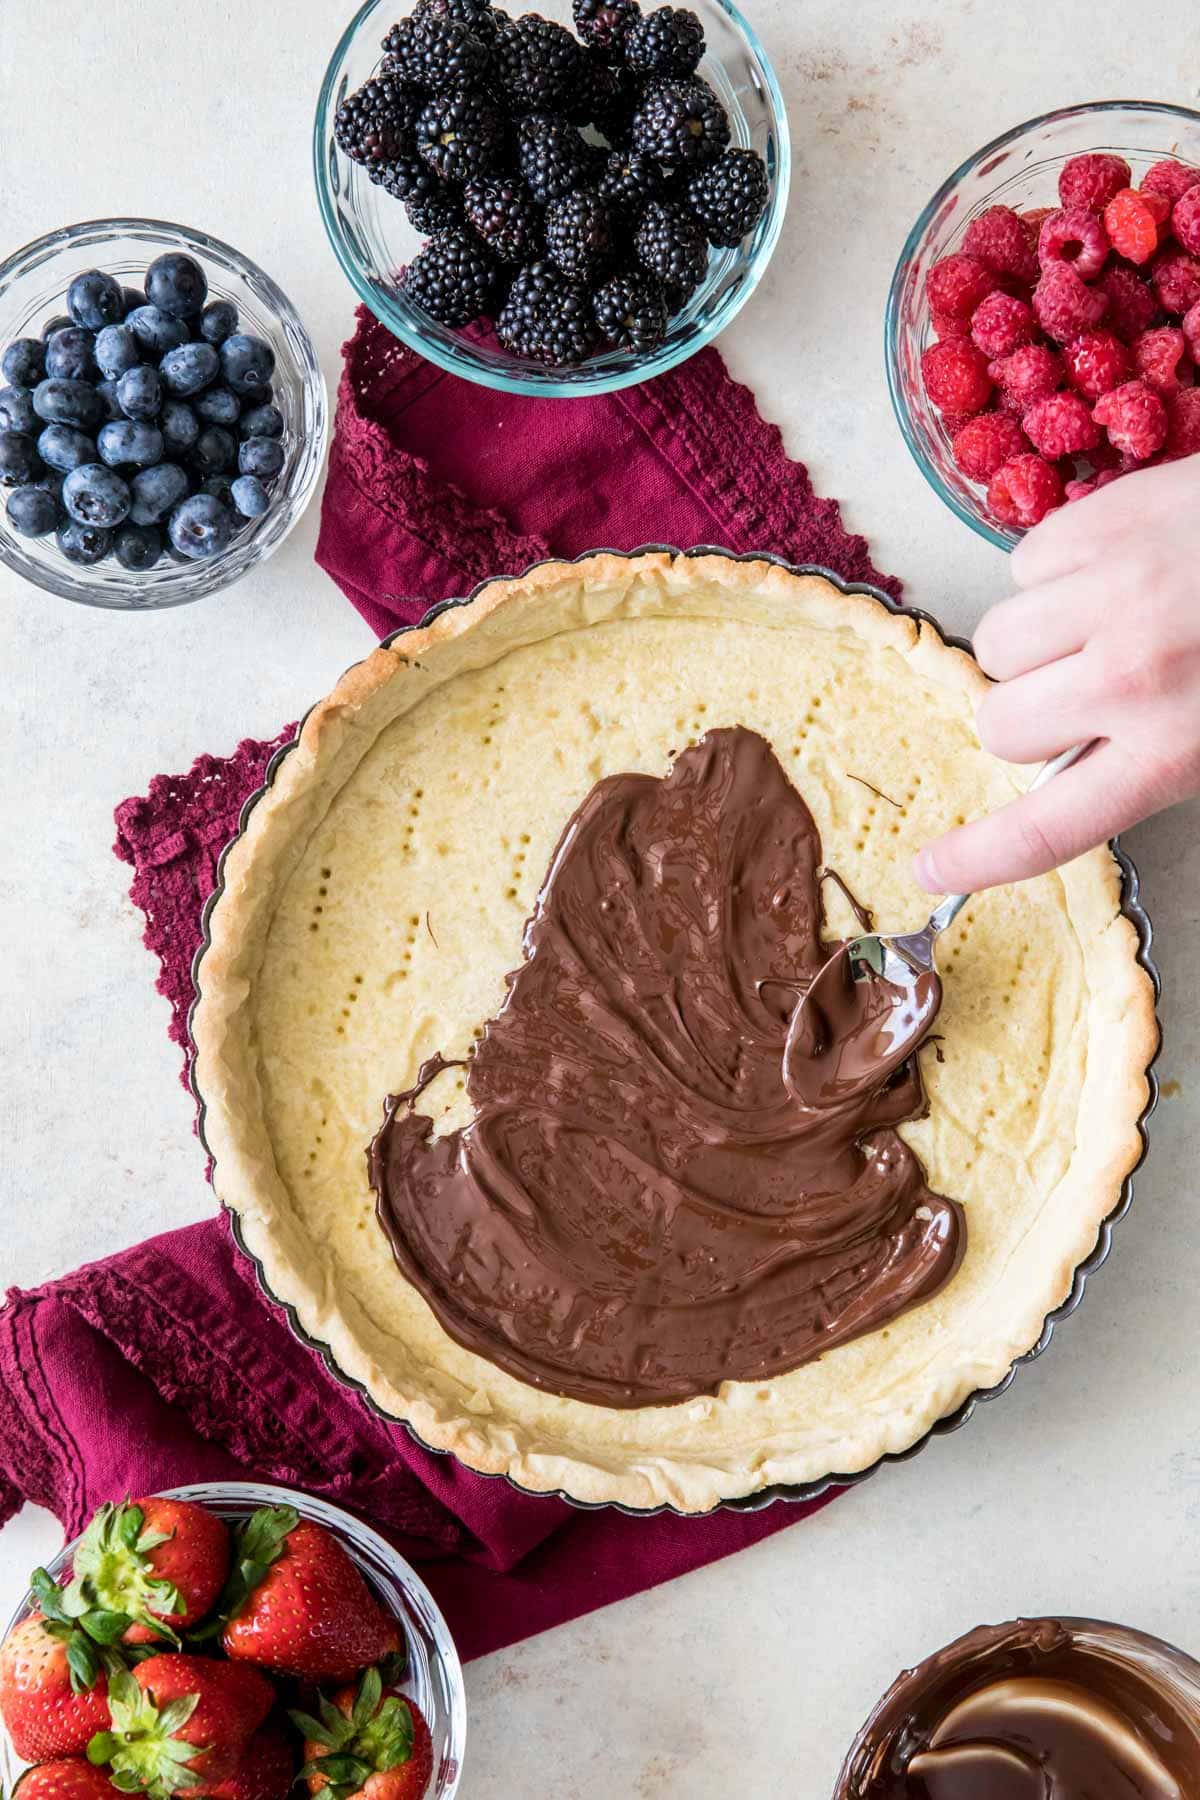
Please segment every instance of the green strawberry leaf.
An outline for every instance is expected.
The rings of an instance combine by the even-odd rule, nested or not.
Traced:
[[[289,1709],[287,1716],[305,1740],[314,1742],[331,1749],[339,1748],[339,1736],[309,1714],[299,1709]]]
[[[191,1694],[182,1697],[168,1704],[159,1714],[158,1729],[167,1736],[175,1736],[193,1715],[199,1702],[199,1694]]]
[[[370,1667],[363,1673],[353,1705],[351,1716],[351,1722],[355,1729],[361,1729],[373,1718],[379,1707],[382,1697],[382,1681],[378,1668]]]
[[[328,1756],[314,1759],[300,1772],[302,1776],[322,1773],[332,1786],[351,1786],[355,1789],[361,1788],[374,1772],[370,1764],[359,1758],[343,1753],[332,1753]]]
[[[76,1631],[71,1633],[67,1641],[66,1656],[73,1691],[79,1693],[95,1686],[100,1670],[95,1648],[84,1633]]]
[[[128,1614],[104,1609],[95,1609],[81,1615],[79,1621],[80,1628],[97,1644],[107,1646],[119,1640],[132,1622]]]
[[[110,1524],[122,1544],[129,1550],[136,1550],[144,1523],[144,1514],[141,1508],[127,1503],[123,1507],[112,1509]]]
[[[34,1570],[30,1579],[30,1587],[38,1603],[39,1608],[47,1620],[69,1626],[72,1622],[61,1604],[62,1589],[55,1582],[44,1567],[39,1567]]]
[[[294,1507],[282,1506],[256,1509],[235,1530],[230,1573],[212,1615],[203,1625],[189,1634],[189,1642],[198,1645],[210,1641],[222,1632],[226,1624],[240,1612],[271,1566],[283,1552],[287,1537],[299,1523],[299,1515]]]
[[[120,1741],[116,1733],[109,1731],[97,1731],[90,1739],[86,1748],[88,1762],[98,1766],[109,1762],[118,1747]]]

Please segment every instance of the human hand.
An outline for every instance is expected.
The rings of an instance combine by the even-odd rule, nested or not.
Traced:
[[[1040,762],[1078,743],[1097,740],[1094,749],[1043,788],[939,838],[919,852],[915,866],[916,879],[930,892],[969,892],[1034,876],[1060,865],[1161,809],[1200,791],[1200,455],[1129,475],[1052,514],[1022,540],[1010,562],[1019,593],[989,610],[973,639],[978,662],[997,681],[976,714],[981,741],[992,754],[1015,763]]]

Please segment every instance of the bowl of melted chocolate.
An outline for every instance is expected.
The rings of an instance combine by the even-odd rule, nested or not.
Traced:
[[[876,1707],[848,1753],[833,1800],[1193,1800],[1200,1792],[1200,1663],[1164,1641],[1126,1627],[1082,1618],[1039,1618],[977,1628],[898,1677]]]

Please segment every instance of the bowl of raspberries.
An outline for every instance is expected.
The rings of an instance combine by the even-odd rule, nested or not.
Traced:
[[[67,599],[124,610],[181,605],[227,585],[278,547],[315,491],[328,429],[325,387],[313,346],[291,302],[266,274],[229,246],[194,230],[153,220],[114,219],[71,226],[29,244],[0,264],[0,558],[36,584]]]
[[[466,1726],[460,1661],[436,1603],[410,1566],[376,1533],[329,1503],[256,1483],[215,1483],[102,1505],[79,1538],[32,1576],[28,1593],[0,1640],[0,1768],[6,1793],[28,1800],[114,1800],[133,1793],[154,1800],[287,1800],[297,1792],[339,1800],[450,1800],[459,1787]]]
[[[926,207],[904,247],[892,284],[885,327],[888,376],[895,412],[906,442],[931,485],[960,517],[1000,548],[1010,548],[1049,512],[1086,496],[1133,471],[1200,452],[1200,113],[1155,103],[1113,102],[1065,109],[1024,124],[987,145],[951,176]]]
[[[396,17],[396,0],[366,0],[339,43],[322,86],[315,131],[316,178],[323,217],[335,254],[360,297],[394,334],[442,368],[496,389],[561,396],[617,390],[674,366],[717,335],[750,297],[775,247],[786,206],[790,155],[785,110],[774,73],[752,31],[728,0],[656,7],[638,0],[545,0],[541,11],[517,14],[487,0],[418,0],[411,13]]]

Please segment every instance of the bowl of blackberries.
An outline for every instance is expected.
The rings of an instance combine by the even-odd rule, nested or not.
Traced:
[[[277,548],[305,508],[319,478],[328,427],[325,387],[313,346],[292,304],[269,276],[231,247],[199,232],[154,220],[116,219],[71,226],[35,241],[0,265],[0,559],[38,586],[73,601],[119,609],[150,609],[187,603],[228,585]]]
[[[496,389],[559,396],[612,391],[672,368],[719,334],[751,296],[776,245],[786,206],[790,157],[787,118],[775,74],[753,31],[729,0],[656,7],[638,0],[542,0],[541,11],[517,14],[485,0],[421,0],[397,17],[397,0],[366,0],[340,40],[322,85],[315,130],[315,169],[322,215],[335,253],[359,296],[393,333],[438,366]]]

